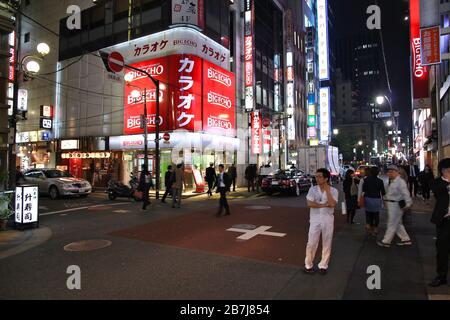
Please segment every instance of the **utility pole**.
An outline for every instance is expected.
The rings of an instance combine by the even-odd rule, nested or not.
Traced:
[[[148,89],[144,88],[144,113],[142,121],[143,122],[144,134],[144,165],[146,170],[148,170],[148,130],[147,111],[147,90]]]
[[[0,72],[3,76],[0,79],[0,176],[2,176],[2,180],[6,179],[6,175],[8,171],[9,150],[8,146],[9,144],[8,137],[10,132],[8,120],[8,112],[9,106],[7,102],[8,76],[10,63],[9,40],[9,36],[14,30],[14,14],[10,12],[10,8],[8,4],[1,2],[0,7]],[[3,188],[7,181],[0,181],[0,188]]]

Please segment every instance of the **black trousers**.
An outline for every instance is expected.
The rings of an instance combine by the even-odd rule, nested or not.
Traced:
[[[233,191],[237,190],[236,189],[236,177],[233,177],[232,179]]]
[[[223,209],[227,210],[226,211],[226,214],[230,214],[230,211],[228,203],[226,196],[226,192],[227,192],[226,188],[219,187],[218,190],[220,194],[219,204],[219,208],[218,215],[222,214]]]
[[[212,190],[214,183],[214,181],[207,181],[208,185],[208,192],[206,192],[210,195],[212,195]]]
[[[255,180],[253,179],[249,179],[247,180],[248,184],[248,192],[253,191],[254,193],[255,189]]]
[[[424,198],[424,199],[429,200],[431,196],[430,192],[430,188],[429,185],[427,185],[423,184],[422,187],[422,194]]]
[[[150,199],[149,192],[150,188],[149,187],[145,187],[145,189],[144,187],[142,191],[143,193],[143,209],[145,210],[148,205],[151,204]]]
[[[167,187],[165,192],[162,198],[162,202],[164,202],[168,195],[172,195],[173,198],[173,192],[172,188],[168,187]]]
[[[446,221],[441,225],[437,227],[437,238],[436,242],[437,256],[437,273],[439,277],[443,279],[447,279],[449,265],[450,247],[450,219],[446,219]]]
[[[413,177],[410,177],[409,180],[409,190],[412,197],[413,195],[413,186],[414,188],[414,196],[417,196],[418,192],[418,182],[417,178]]]

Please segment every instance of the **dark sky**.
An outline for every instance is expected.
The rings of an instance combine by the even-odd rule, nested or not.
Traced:
[[[409,132],[411,128],[411,106],[410,71],[409,27],[409,23],[404,21],[404,17],[408,14],[409,8],[409,2],[406,0],[330,0],[334,5],[336,20],[336,27],[337,37],[345,37],[364,32],[369,31],[366,26],[366,22],[369,15],[366,13],[368,6],[378,3],[381,9],[382,30],[385,46],[389,77],[391,86],[394,110],[400,111],[400,127],[403,132]]]

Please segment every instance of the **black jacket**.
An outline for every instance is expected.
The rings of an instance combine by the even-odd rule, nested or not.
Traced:
[[[405,171],[406,171],[409,178],[412,178],[411,173],[411,165],[409,165],[405,167]],[[416,165],[412,166],[414,167],[415,173],[415,178],[417,179],[420,173],[419,167]]]
[[[204,179],[208,182],[213,181],[216,179],[216,173],[214,168],[210,167],[209,166],[206,170],[206,179]]]
[[[449,202],[450,198],[448,189],[449,183],[439,178],[432,183],[431,188],[436,198],[436,202],[434,210],[432,216],[431,222],[439,226],[443,223],[444,217],[448,212],[449,206]]]
[[[231,189],[231,179],[228,173],[224,172],[223,175],[223,177],[225,185],[226,191],[230,191]],[[220,172],[216,177],[216,178],[213,189],[214,188],[217,188],[217,192],[219,192],[219,188]]]
[[[232,166],[230,168],[229,166],[228,173],[229,174],[231,178],[236,178],[237,176],[237,171],[236,167]]]
[[[150,182],[148,184],[146,183],[145,174],[143,171],[140,176],[138,189],[139,191],[143,191],[147,189],[149,189],[153,187],[153,182],[151,178],[150,177]]]
[[[165,174],[165,184],[166,188],[171,188],[172,185],[174,181],[174,173],[169,171],[168,170]]]

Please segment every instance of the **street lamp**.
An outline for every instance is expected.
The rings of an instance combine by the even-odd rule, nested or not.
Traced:
[[[160,124],[160,92],[161,88],[160,85],[160,81],[151,76],[147,71],[128,65],[125,65],[125,68],[136,71],[146,75],[154,84],[156,88],[156,117],[155,122],[156,126],[155,133],[155,153],[156,159],[155,163],[156,169],[156,199],[159,199],[160,183]],[[148,149],[147,140],[148,136],[147,115],[146,100],[147,92],[145,88],[144,99],[144,128],[146,140],[145,143],[145,153],[144,164],[147,169],[148,167]],[[134,77],[131,73],[127,73],[124,78],[128,83],[132,81]]]
[[[363,141],[359,141],[358,144],[360,146],[364,145],[363,144]]]
[[[393,123],[392,120],[388,120],[386,123],[386,124],[388,127],[392,127]]]
[[[48,44],[44,43],[39,43],[36,48],[38,54],[25,55],[19,62],[17,52],[15,58],[18,63],[14,65],[17,74],[22,73],[31,78],[40,72],[41,68],[40,62],[44,62],[43,58],[50,53],[50,48]],[[24,119],[24,117],[18,118],[18,99],[19,85],[20,85],[18,76],[16,76],[14,80],[14,88],[13,111],[10,123],[10,128],[12,132],[12,143],[10,143],[8,153],[10,180],[10,187],[15,187],[16,163],[16,156],[14,151],[16,140],[17,122]]]
[[[339,129],[334,129],[333,132],[334,135],[338,135],[339,133]]]
[[[376,98],[377,104],[382,105],[386,101],[388,102],[390,110],[390,120],[386,122],[386,125],[389,127],[394,126],[394,134],[395,138],[394,141],[394,145],[397,141],[398,131],[398,127],[395,120],[395,117],[391,100],[385,95],[383,96],[379,96]]]

